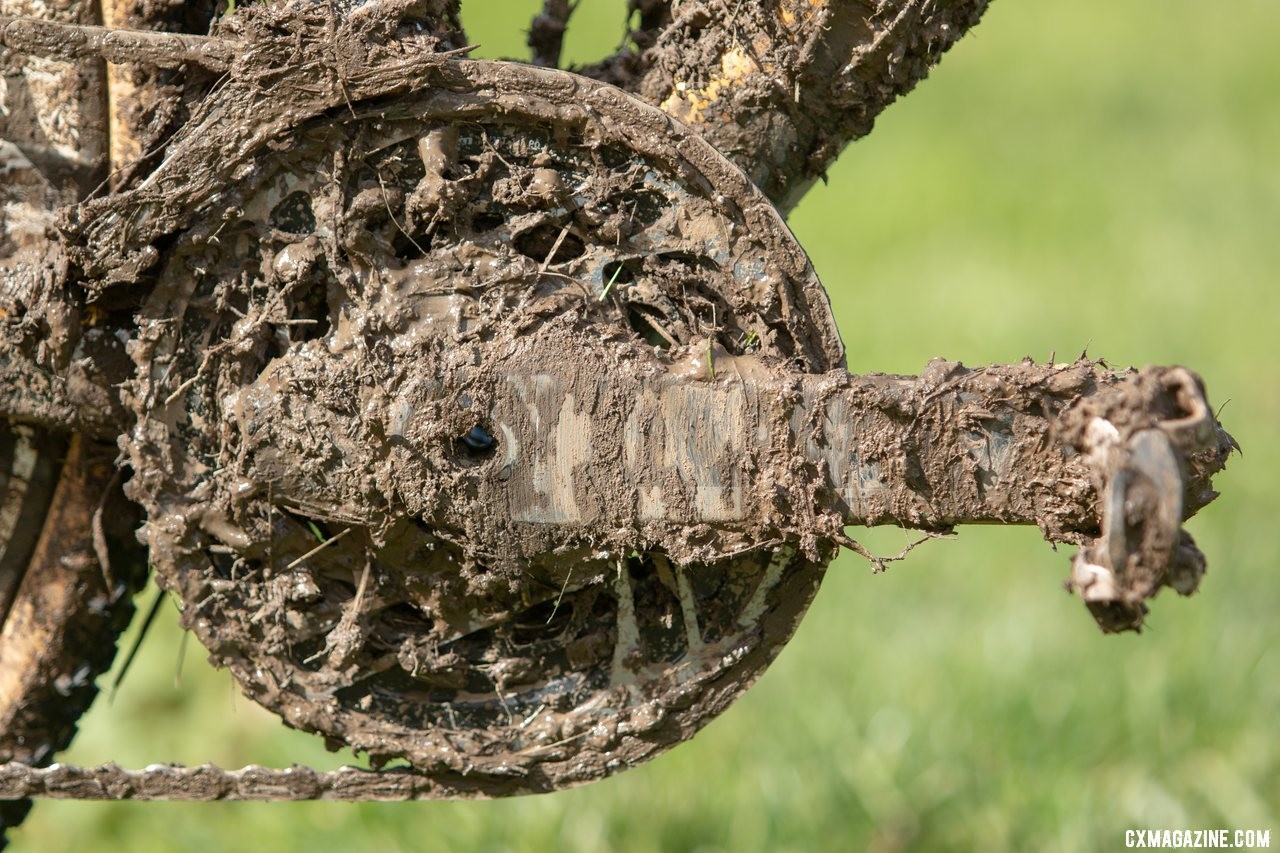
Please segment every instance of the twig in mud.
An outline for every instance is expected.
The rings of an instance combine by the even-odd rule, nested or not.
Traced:
[[[872,564],[874,574],[885,573],[888,563],[903,561],[910,552],[923,543],[932,539],[947,539],[953,534],[924,531],[924,535],[920,538],[907,544],[897,555],[887,557],[875,555],[863,545],[842,532],[835,534],[833,538],[837,543],[859,555]]]
[[[327,666],[345,666],[352,654],[359,651],[363,643],[358,624],[363,611],[373,561],[371,553],[366,549],[364,566],[354,597],[343,610],[337,623],[327,634],[324,648],[307,658],[305,662],[309,663],[328,655],[329,659]],[[361,677],[371,677],[379,670],[375,670]]]
[[[300,565],[305,561],[330,545],[338,541],[354,530],[354,527],[349,527],[331,538],[324,541],[303,555],[286,565],[285,570],[288,571],[293,569]]]
[[[552,612],[548,618],[546,624],[550,624],[555,617],[572,577],[572,564],[555,602]]]
[[[547,708],[546,703],[542,703],[539,707],[521,722],[520,728],[525,728],[534,721],[541,712]]]
[[[181,688],[183,671],[186,653],[191,632],[184,629],[180,638],[174,674],[174,685],[175,689]]]
[[[591,733],[591,728],[558,741],[548,744],[540,744],[520,750],[522,755],[541,750],[551,749],[568,744],[586,737]]]
[[[144,619],[139,633],[132,644],[119,672],[112,683],[109,702],[113,702],[117,691],[134,661],[143,641],[147,635],[165,599],[165,591],[157,586],[157,594],[150,607]]]
[[[110,553],[105,533],[104,518],[105,510],[108,499],[120,482],[122,472],[117,468],[113,474],[101,497],[92,517],[91,528],[92,542],[106,591],[109,596],[113,594],[114,583],[111,570]]]
[[[409,240],[422,255],[425,256],[429,253],[420,246],[417,242],[400,224],[390,206],[384,181],[380,172],[376,172],[381,190],[385,208],[392,222],[405,238]]]
[[[542,263],[539,269],[539,273],[545,273],[547,269],[551,264],[554,257],[559,250],[570,230],[572,224],[566,224],[562,229]]]

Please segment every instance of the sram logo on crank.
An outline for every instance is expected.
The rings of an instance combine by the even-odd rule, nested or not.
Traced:
[[[842,365],[842,352],[824,296],[801,250],[770,205],[719,155],[660,113],[610,88],[564,74],[499,63],[455,62],[419,90],[327,110],[242,153],[230,185],[205,189],[203,212],[170,235],[132,353],[138,366],[131,494],[149,510],[145,534],[160,581],[182,597],[185,621],[251,696],[291,724],[368,753],[378,765],[401,758],[436,778],[442,794],[534,792],[593,779],[643,760],[689,737],[751,684],[789,637],[817,588],[823,564],[775,542],[719,539],[706,523],[736,511],[731,437],[714,434],[628,462],[647,479],[676,478],[645,507],[611,507],[609,483],[592,482],[594,461],[627,452],[626,429],[643,429],[641,386],[605,382],[606,375],[766,370],[769,363],[814,373]],[[680,460],[700,455],[718,460],[714,476],[682,483]],[[212,122],[190,137],[195,158],[234,130]],[[613,411],[617,435],[602,435],[589,416]],[[145,220],[149,209],[144,186],[134,207],[112,206]],[[185,168],[174,158],[152,182]],[[671,531],[677,510],[692,521]],[[619,530],[613,517],[640,519]]]

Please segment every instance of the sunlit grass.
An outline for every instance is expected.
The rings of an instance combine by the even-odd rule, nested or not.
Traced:
[[[916,92],[884,114],[874,135],[854,145],[791,219],[831,294],[853,370],[917,371],[938,354],[972,364],[1088,352],[1116,363],[1185,363],[1201,372],[1245,452],[1220,480],[1223,497],[1189,525],[1211,562],[1202,592],[1190,601],[1162,595],[1143,636],[1101,637],[1083,607],[1060,590],[1068,554],[1052,552],[1034,530],[964,529],[956,541],[927,543],[881,577],[852,557],[838,561],[794,642],[758,686],[692,743],[602,784],[548,796],[501,802],[398,805],[159,805],[42,803],[16,841],[19,849],[183,850],[226,849],[815,850],[890,849],[1114,850],[1131,827],[1256,827],[1280,830],[1280,614],[1279,455],[1280,365],[1271,342],[1280,318],[1280,53],[1280,16],[1269,2],[994,3],[985,21]],[[67,760],[138,766],[153,761],[336,765],[346,762],[252,706],[189,645],[181,687],[173,686],[179,637],[167,612],[115,702],[96,705]],[[525,56],[519,27],[539,4],[472,1],[468,24],[487,55]],[[609,51],[620,36],[621,3],[585,0],[595,29],[570,37],[569,54],[579,62]],[[885,529],[869,536],[880,552],[897,552],[904,533]]]

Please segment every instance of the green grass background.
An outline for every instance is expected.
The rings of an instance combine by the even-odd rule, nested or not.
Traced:
[[[851,556],[839,559],[794,641],[758,685],[695,740],[642,767],[584,789],[501,802],[394,804],[41,804],[14,840],[18,850],[756,850],[893,849],[1087,850],[1120,848],[1126,827],[1268,827],[1280,846],[1280,496],[1280,360],[1275,353],[1280,304],[1280,11],[1271,0],[1125,2],[1001,0],[917,91],[885,112],[872,136],[853,145],[791,218],[832,297],[853,370],[917,372],[935,355],[975,364],[1090,352],[1115,364],[1184,363],[1201,372],[1225,422],[1246,450],[1218,480],[1224,496],[1189,524],[1211,562],[1201,593],[1189,601],[1162,594],[1143,636],[1102,637],[1081,605],[1061,590],[1068,562],[1027,529],[964,529],[956,542],[931,542],[882,577]],[[287,731],[206,666],[196,642],[186,649],[180,687],[174,685],[180,647],[175,612],[167,607],[120,695],[93,708],[67,761],[341,764],[312,737]],[[523,56],[522,31],[537,3],[470,0],[467,23],[484,56]],[[585,0],[568,51],[579,62],[607,52],[621,35],[621,0]],[[866,538],[880,550],[898,550],[904,533],[881,529]]]

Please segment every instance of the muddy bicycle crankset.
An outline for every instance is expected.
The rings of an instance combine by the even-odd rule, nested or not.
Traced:
[[[0,766],[0,794],[123,797],[491,796],[553,789],[604,777],[686,740],[751,684],[789,639],[845,535],[844,525],[899,521],[932,533],[972,520],[1038,524],[1050,540],[1082,544],[1071,578],[1105,629],[1135,628],[1159,587],[1193,591],[1204,563],[1180,523],[1213,496],[1208,482],[1230,449],[1194,375],[1178,367],[1117,373],[1091,362],[978,369],[938,360],[921,377],[849,376],[823,288],[779,214],[736,167],[679,122],[618,89],[568,73],[440,53],[413,35],[304,7],[248,9],[209,40],[89,31],[60,51],[142,51],[151,62],[196,62],[227,73],[146,175],[61,213],[55,253],[14,266],[15,293],[54,287],[85,316],[94,305],[133,305],[130,322],[99,343],[123,366],[89,384],[110,394],[81,394],[35,357],[29,375],[45,378],[51,409],[104,438],[121,435],[127,495],[146,512],[141,534],[159,583],[182,600],[183,622],[251,697],[290,724],[402,768],[380,774],[155,769],[141,773]],[[44,351],[74,352],[87,334],[84,322],[50,328]],[[0,22],[8,44],[41,44],[41,31]]]

